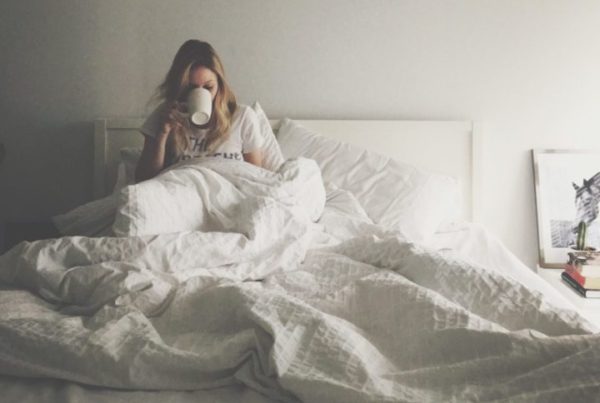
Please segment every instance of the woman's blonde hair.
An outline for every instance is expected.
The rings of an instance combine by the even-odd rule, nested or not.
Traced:
[[[213,112],[208,124],[209,130],[207,136],[207,151],[211,152],[220,144],[227,139],[233,115],[237,108],[236,97],[226,82],[224,69],[221,61],[214,49],[209,43],[197,40],[188,40],[178,50],[164,81],[159,85],[153,99],[164,101],[168,106],[177,101],[184,101],[191,87],[189,82],[191,72],[196,68],[202,66],[207,68],[214,72],[217,77],[218,85],[217,93],[213,102]],[[171,165],[189,146],[189,140],[184,130],[179,130],[169,137],[166,152],[166,164]]]

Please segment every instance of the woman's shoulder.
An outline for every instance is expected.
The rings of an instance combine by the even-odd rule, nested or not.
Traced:
[[[232,118],[232,124],[238,126],[242,126],[253,125],[258,123],[258,118],[254,110],[250,106],[243,104],[238,103],[236,110]]]
[[[238,103],[234,114],[234,118],[237,117],[245,117],[249,115],[255,115],[255,113],[253,109],[249,106],[245,104],[242,104]]]

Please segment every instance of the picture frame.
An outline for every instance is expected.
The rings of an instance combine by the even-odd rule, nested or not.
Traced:
[[[543,268],[563,268],[568,259],[568,253],[576,248],[578,228],[580,221],[586,221],[586,246],[600,250],[600,216],[598,212],[600,197],[600,151],[556,149],[533,149],[532,154],[537,220],[539,266]]]

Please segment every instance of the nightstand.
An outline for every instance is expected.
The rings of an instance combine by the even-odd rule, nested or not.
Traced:
[[[585,298],[579,294],[563,281],[561,277],[562,269],[548,269],[538,267],[537,270],[538,275],[546,281],[562,295],[566,299],[571,302],[577,311],[600,329],[600,298]]]

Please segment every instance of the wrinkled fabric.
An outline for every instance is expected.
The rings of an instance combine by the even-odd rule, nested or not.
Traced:
[[[136,237],[66,237],[20,244],[0,257],[0,304],[0,374],[12,376],[51,378],[120,389],[151,390],[195,390],[242,385],[270,399],[289,402],[394,402],[589,399],[600,393],[600,336],[593,334],[594,327],[575,312],[553,306],[541,293],[500,272],[470,261],[451,250],[438,250],[406,240],[398,234],[373,224],[352,195],[329,186],[327,204],[319,222],[314,225],[309,216],[274,198],[256,198],[249,208],[239,232],[209,232],[191,231]]]

